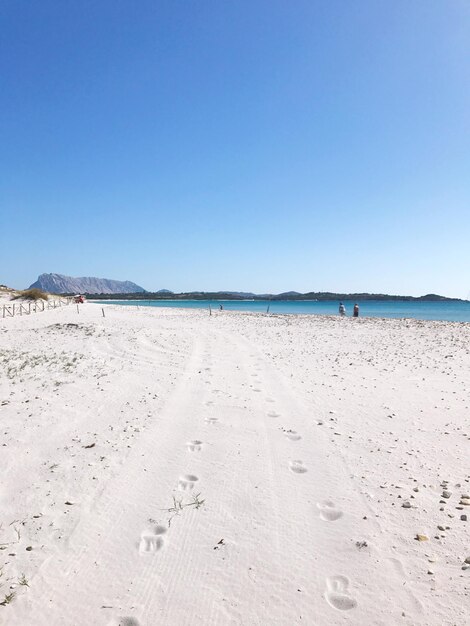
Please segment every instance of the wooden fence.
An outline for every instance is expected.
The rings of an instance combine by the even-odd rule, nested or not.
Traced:
[[[61,297],[45,301],[41,299],[27,302],[17,302],[2,305],[2,318],[13,317],[16,315],[27,315],[34,313],[69,305],[74,301],[73,297]]]

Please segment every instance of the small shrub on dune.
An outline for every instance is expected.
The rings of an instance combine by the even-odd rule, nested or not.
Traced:
[[[13,300],[21,299],[28,300],[32,300],[36,301],[41,299],[44,300],[48,300],[48,294],[37,288],[25,290],[19,292],[12,297]]]

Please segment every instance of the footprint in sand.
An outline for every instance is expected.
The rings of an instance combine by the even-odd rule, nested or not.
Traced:
[[[189,451],[193,452],[197,452],[201,451],[203,442],[199,440],[193,440],[186,443],[187,447]]]
[[[261,393],[261,389],[255,388],[251,389],[255,392],[259,393],[260,391]]]
[[[343,516],[343,512],[335,507],[334,503],[330,501],[326,501],[318,503],[317,502],[317,506],[320,511],[320,518],[325,521],[335,521]]]
[[[274,403],[275,401],[276,400],[270,397],[267,397],[266,400],[266,402]]]
[[[308,471],[301,460],[294,460],[289,463],[289,466],[292,472],[300,474],[302,473],[306,473]]]
[[[135,618],[131,617],[126,617],[122,616],[114,619],[110,622],[109,621],[108,626],[140,626],[140,622]]]
[[[141,535],[139,546],[139,552],[144,553],[154,553],[159,551],[164,546],[165,540],[164,536],[168,530],[162,526],[156,526],[146,531],[144,531]]]
[[[326,579],[326,588],[325,597],[328,603],[335,609],[343,611],[350,610],[357,607],[357,601],[351,597],[348,591],[349,583],[349,579],[344,576],[338,575]]]
[[[206,423],[214,425],[218,422],[218,418],[216,417],[206,417],[205,420]]]
[[[285,431],[284,433],[287,438],[292,441],[297,441],[301,439],[302,437],[297,432],[292,430],[287,430],[289,431]]]
[[[280,416],[280,414],[275,411],[271,411],[267,413],[268,416],[272,418],[276,418]]]
[[[197,476],[189,474],[187,474],[179,477],[178,485],[178,489],[182,491],[188,491],[192,490],[195,484],[199,480]]]

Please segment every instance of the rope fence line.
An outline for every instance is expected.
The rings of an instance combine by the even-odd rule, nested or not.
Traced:
[[[2,304],[2,318],[13,317],[16,315],[30,315],[30,314],[69,305],[73,303],[74,299],[73,297],[62,297],[51,300],[38,300],[26,302],[16,302],[9,304]]]

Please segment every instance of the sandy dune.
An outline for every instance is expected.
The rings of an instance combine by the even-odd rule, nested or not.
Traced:
[[[0,549],[0,624],[18,626],[295,625],[468,625],[470,569],[463,569],[470,552],[468,537],[470,506],[469,444],[470,438],[470,324],[389,320],[265,315],[219,312],[209,317],[207,311],[106,306],[104,319],[99,305],[87,304],[29,316],[0,320],[0,422],[1,428]]]

